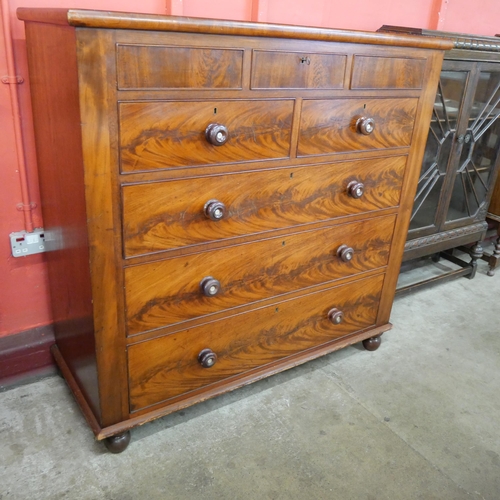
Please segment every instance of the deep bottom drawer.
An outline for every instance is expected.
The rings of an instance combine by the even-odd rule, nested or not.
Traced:
[[[369,327],[375,324],[384,276],[379,275],[265,307],[131,346],[128,351],[130,402],[131,411],[136,411],[261,366]],[[217,361],[209,368],[203,367],[198,358],[203,349],[210,349],[217,357]],[[338,310],[343,316],[340,323],[333,322],[339,317]]]

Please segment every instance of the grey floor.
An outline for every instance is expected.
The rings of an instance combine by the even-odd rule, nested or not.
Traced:
[[[486,263],[482,262],[475,280],[461,279],[397,299],[392,313],[393,330],[385,334],[379,351],[369,352],[353,346],[252,385],[135,429],[128,449],[120,455],[108,454],[102,444],[95,442],[63,381],[56,376],[0,393],[0,499],[201,499],[364,499],[368,500],[395,499],[479,499],[498,500],[500,496],[500,333],[499,318],[500,276],[486,277]]]

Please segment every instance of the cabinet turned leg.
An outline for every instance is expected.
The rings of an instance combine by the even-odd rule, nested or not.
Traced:
[[[484,251],[479,241],[471,248],[470,256],[471,254],[471,262],[470,264],[472,269],[470,275],[466,276],[470,279],[474,279],[477,269],[477,260],[481,258],[483,255]]]
[[[379,335],[366,339],[362,341],[363,345],[364,348],[369,351],[374,351],[378,349],[381,344],[381,335]]]
[[[431,259],[434,263],[438,263],[440,261],[441,257],[441,256],[440,252],[439,252],[432,255]]]
[[[126,432],[109,437],[104,440],[104,443],[106,447],[110,452],[115,454],[123,452],[128,446],[130,442],[131,436],[130,430]]]
[[[500,236],[496,239],[495,243],[495,247],[493,252],[489,259],[489,269],[487,273],[488,276],[494,276],[495,272],[495,270],[500,260]]]

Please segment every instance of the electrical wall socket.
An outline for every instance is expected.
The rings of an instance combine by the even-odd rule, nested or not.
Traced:
[[[44,228],[36,228],[33,232],[29,233],[25,231],[11,233],[10,238],[12,254],[15,257],[23,257],[29,255],[45,252],[46,251]]]

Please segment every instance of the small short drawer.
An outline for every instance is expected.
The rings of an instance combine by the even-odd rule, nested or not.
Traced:
[[[240,89],[242,85],[243,50],[232,49],[200,48],[153,45],[117,44],[117,70],[118,88],[126,90],[137,89]]]
[[[128,350],[130,408],[133,412],[224,380],[316,346],[322,345],[375,324],[384,276],[373,277],[279,303],[156,339],[133,345]],[[203,367],[203,355],[208,352],[210,357]]]
[[[418,100],[414,98],[395,99],[391,98],[369,99],[349,99],[319,100],[303,100],[297,156],[320,155],[343,152],[401,147],[409,147],[411,142]]]
[[[343,89],[347,57],[341,54],[271,51],[253,50],[251,89]]]
[[[370,212],[399,205],[401,185],[406,165],[406,156],[391,157],[322,164],[255,172],[239,173],[125,186],[122,190],[123,208],[123,231],[124,253],[127,257],[227,239],[353,214]],[[210,218],[206,208],[213,199],[222,203],[223,214],[215,221]]]
[[[125,289],[127,330],[129,335],[157,329],[280,295],[386,266],[396,217],[390,215],[347,224],[338,225],[219,249],[125,268]],[[204,288],[208,278],[217,281],[216,289],[211,291]]]
[[[165,169],[181,166],[191,166],[267,159],[284,158],[289,157],[291,128],[294,100],[283,100],[179,101],[129,102],[121,103],[119,107],[121,172],[129,172]]]
[[[389,57],[371,56],[366,56],[356,55],[354,59],[351,81],[351,89],[420,89],[422,88],[426,65],[426,59]]]

